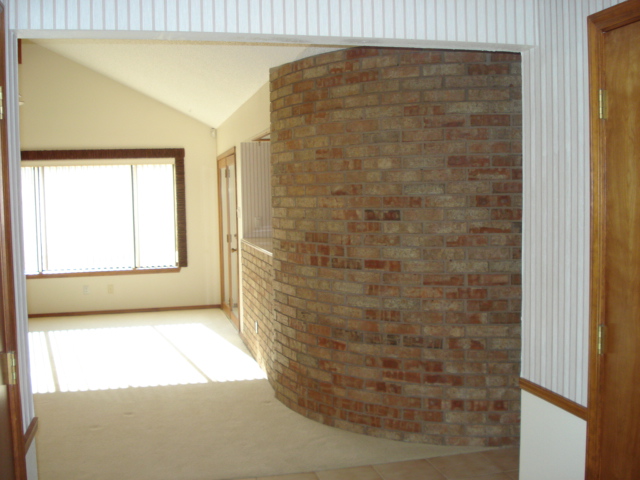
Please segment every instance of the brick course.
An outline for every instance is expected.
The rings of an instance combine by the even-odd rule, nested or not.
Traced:
[[[257,347],[266,337],[249,347],[266,365],[278,399],[295,411],[326,424],[384,438],[449,445],[510,445],[518,442],[519,392],[517,385],[520,351],[521,113],[520,58],[518,54],[363,48],[321,54],[271,70],[274,257],[273,311],[271,336],[264,347]],[[269,287],[263,278],[251,301],[264,303]],[[254,258],[247,255],[242,267],[251,271]],[[257,281],[250,275],[244,291]]]

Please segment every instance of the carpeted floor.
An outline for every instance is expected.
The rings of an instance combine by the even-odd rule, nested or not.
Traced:
[[[273,392],[224,315],[219,310],[195,310],[184,312],[93,316],[31,320],[30,325],[35,389],[50,392],[35,394],[36,413],[39,418],[39,431],[36,437],[40,480],[113,479],[160,480],[220,480],[323,470],[424,458],[483,450],[469,447],[444,447],[397,442],[364,436],[321,425],[296,414],[274,399]],[[243,365],[243,371],[229,372],[232,365]],[[126,389],[126,384],[139,386]]]

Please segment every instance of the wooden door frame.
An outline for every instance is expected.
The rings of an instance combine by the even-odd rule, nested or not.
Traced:
[[[588,405],[587,416],[587,439],[586,478],[590,480],[600,480],[601,450],[602,392],[601,388],[604,363],[603,355],[598,354],[598,326],[604,323],[604,283],[606,246],[605,229],[606,175],[605,130],[599,115],[600,105],[599,90],[604,87],[604,37],[606,33],[633,23],[640,21],[640,0],[630,0],[587,17],[589,49],[589,79],[592,187],[591,216],[591,264],[590,297]]]
[[[2,97],[1,108],[4,113],[0,121],[0,144],[2,163],[0,173],[1,180],[0,205],[0,312],[3,343],[0,347],[3,352],[18,352],[17,319],[15,293],[15,284],[11,198],[11,181],[9,163],[7,112],[6,93]],[[22,419],[22,405],[20,391],[20,378],[17,364],[15,384],[6,386],[7,390],[13,461],[13,478],[20,480],[27,479],[25,437]],[[6,9],[3,1],[0,1],[0,82],[3,93],[6,92],[6,36],[5,15]]]
[[[225,282],[225,273],[227,269],[231,270],[231,251],[229,258],[229,265],[225,266],[224,259],[224,248],[225,240],[223,237],[223,223],[222,200],[222,186],[223,178],[219,175],[221,168],[228,167],[232,162],[235,166],[236,154],[236,148],[233,147],[217,157],[218,189],[219,234],[220,242],[220,251],[221,305],[223,310],[233,322],[237,329],[239,329],[239,319],[233,311],[233,305],[228,305],[226,301]],[[228,211],[228,216],[235,212]],[[239,303],[239,299],[235,300]],[[237,206],[237,197],[236,204]]]

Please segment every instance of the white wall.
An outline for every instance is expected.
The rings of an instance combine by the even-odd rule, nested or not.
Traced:
[[[187,231],[189,266],[176,273],[33,279],[27,281],[29,314],[220,304],[218,254],[215,146],[209,127],[128,88],[34,44],[23,42],[23,62],[19,69],[20,91],[24,104],[21,108],[21,142],[23,150],[46,149],[118,148],[185,148],[185,166]],[[107,293],[107,285],[114,285],[114,294]],[[85,284],[89,289],[89,295],[82,294]]]
[[[583,480],[585,475],[586,425],[585,421],[535,396],[523,391],[522,402],[520,480]]]
[[[26,455],[27,473],[27,480],[37,480],[38,478],[37,458],[36,443],[37,442],[33,441]]]

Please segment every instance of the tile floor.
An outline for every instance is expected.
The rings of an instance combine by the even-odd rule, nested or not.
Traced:
[[[519,454],[519,449],[515,447],[467,454],[437,457],[427,459],[341,469],[287,475],[240,479],[243,480],[518,480]]]

